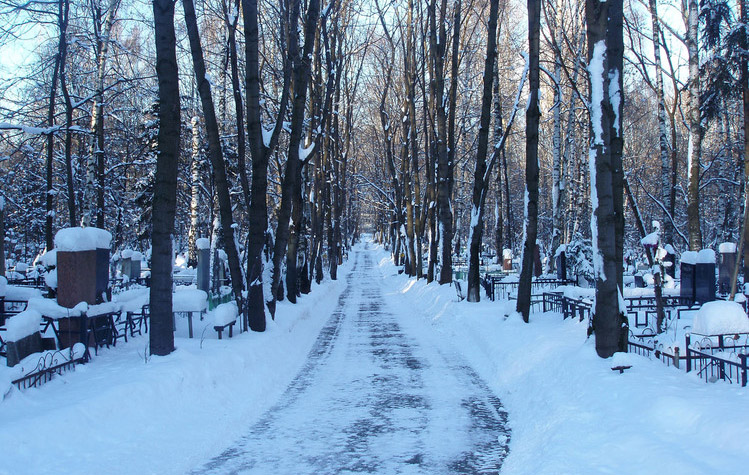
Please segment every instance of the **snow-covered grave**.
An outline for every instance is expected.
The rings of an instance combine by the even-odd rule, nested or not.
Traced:
[[[743,308],[739,303],[727,301],[713,301],[702,305],[694,317],[692,328],[692,333],[707,336],[715,336],[719,335],[749,333],[749,319]]]
[[[109,284],[109,251],[112,237],[110,233],[101,229],[90,227],[73,227],[59,230],[55,236],[55,240],[57,271],[57,302],[64,307],[72,308],[80,302],[94,304],[103,300],[103,294],[107,291]]]

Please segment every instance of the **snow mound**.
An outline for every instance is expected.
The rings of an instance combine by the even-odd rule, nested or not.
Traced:
[[[223,326],[233,322],[237,320],[238,315],[238,311],[237,306],[235,302],[230,302],[219,305],[215,308],[213,312],[214,324],[218,326]]]
[[[40,264],[48,268],[51,267],[56,266],[57,262],[57,249],[53,249],[41,255],[38,261]]]
[[[36,310],[28,309],[8,319],[5,324],[6,328],[5,337],[6,341],[15,342],[20,340],[39,331],[42,319],[42,315]]]
[[[201,290],[193,289],[178,289],[173,295],[173,305],[172,303],[173,312],[182,312],[201,311],[207,309],[207,293]]]
[[[749,333],[749,319],[746,314],[741,305],[735,302],[725,301],[715,301],[706,303],[699,309],[694,318],[692,329],[693,333],[704,335],[712,335],[742,333]]]
[[[102,229],[90,227],[83,228],[79,227],[72,227],[70,228],[64,228],[58,231],[55,236],[54,241],[55,248],[59,251],[68,252],[74,252],[90,250],[94,250],[98,248],[105,249],[109,249],[110,247],[112,236],[108,231]]]

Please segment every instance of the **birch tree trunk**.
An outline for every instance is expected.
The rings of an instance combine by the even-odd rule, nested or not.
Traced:
[[[199,126],[199,118],[196,116],[191,119],[192,133],[191,179],[190,223],[190,227],[188,231],[188,266],[196,268],[198,259],[197,253],[196,242],[198,237],[199,228],[200,186],[201,152]]]
[[[687,215],[688,223],[689,249],[696,251],[702,249],[702,237],[700,223],[699,198],[699,188],[702,138],[704,133],[701,121],[701,110],[699,60],[699,45],[698,41],[699,27],[699,0],[688,0],[687,31],[686,39],[689,65],[688,85],[689,97],[688,119],[689,127],[688,171]]]

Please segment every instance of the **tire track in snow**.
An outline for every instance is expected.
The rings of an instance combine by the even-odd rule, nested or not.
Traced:
[[[506,454],[509,441],[506,412],[481,378],[453,351],[420,342],[418,336],[405,333],[384,297],[375,275],[371,254],[365,250],[354,253],[355,262],[337,306],[321,331],[303,368],[284,393],[279,402],[248,430],[247,434],[193,473],[234,473],[315,474],[322,473],[498,473]]]

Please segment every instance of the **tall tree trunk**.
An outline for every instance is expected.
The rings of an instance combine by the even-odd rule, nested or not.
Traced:
[[[746,196],[744,201],[749,204],[749,188],[746,184],[749,179],[749,63],[745,53],[741,57],[741,88],[742,92],[744,144],[743,151],[744,179],[744,192]],[[743,236],[743,274],[745,283],[749,283],[749,210],[745,204],[744,208],[744,221],[742,226]],[[740,36],[741,40],[740,45],[743,51],[747,51],[747,21],[749,21],[746,0],[739,0],[741,23],[744,29]],[[732,288],[732,296],[734,291]]]
[[[599,356],[606,358],[618,351],[626,351],[627,328],[624,309],[620,308],[621,294],[619,285],[618,230],[616,176],[615,140],[621,140],[611,135],[619,135],[622,96],[618,90],[621,72],[617,67],[619,61],[616,50],[616,37],[621,37],[621,0],[586,0],[586,13],[588,44],[588,67],[590,75],[590,169],[592,213],[591,223],[594,269],[596,280],[596,301],[592,325],[595,333],[596,349]],[[608,49],[612,42],[614,48]]]
[[[188,233],[188,266],[196,268],[198,259],[196,243],[199,232],[200,191],[201,169],[201,164],[202,160],[199,127],[199,118],[196,116],[191,119],[192,133],[191,179],[190,221],[190,225]]]
[[[174,340],[172,314],[172,271],[173,267],[172,242],[176,204],[177,172],[180,136],[180,108],[179,79],[176,52],[176,39],[174,25],[174,2],[170,0],[153,0],[156,52],[156,68],[159,90],[159,116],[158,149],[152,209],[152,249],[150,303],[150,353],[156,355],[166,355],[174,351]]]
[[[539,102],[540,71],[539,56],[541,4],[540,0],[528,0],[529,44],[529,97],[526,112],[526,198],[524,232],[526,238],[523,250],[522,265],[518,290],[517,310],[522,316],[525,323],[529,321],[532,276],[534,267],[534,258],[537,234],[538,202],[539,171],[538,156],[538,138],[540,117]]]
[[[699,62],[699,45],[698,41],[699,27],[699,0],[688,0],[687,31],[686,39],[689,65],[689,75],[688,79],[689,101],[688,118],[689,130],[687,211],[689,244],[690,250],[700,250],[702,246],[702,237],[700,223],[699,198],[699,191],[701,151],[703,132],[701,121],[701,110]]]
[[[657,0],[649,0],[649,7],[651,18],[651,25],[653,38],[653,42],[655,70],[655,84],[657,103],[657,113],[659,132],[659,145],[661,165],[661,199],[666,210],[670,199],[670,171],[671,169],[667,131],[665,100],[663,84],[663,75],[661,59],[660,26],[657,10]],[[673,244],[673,226],[668,215],[664,215],[662,220],[663,226],[663,239],[664,243]]]
[[[496,54],[497,19],[499,7],[499,0],[491,0],[488,23],[487,44],[483,81],[482,103],[474,179],[470,229],[468,242],[469,246],[469,260],[467,298],[468,302],[480,302],[480,258],[484,221],[484,206],[489,187],[489,178],[491,174],[491,169],[487,170],[486,160],[487,156],[492,107],[492,99],[493,73]],[[494,163],[494,151],[492,159]]]
[[[554,22],[554,32],[556,36],[553,49],[554,55],[554,94],[553,117],[552,152],[552,233],[551,258],[550,262],[552,271],[555,267],[555,261],[553,257],[562,240],[564,224],[563,216],[564,204],[563,198],[564,186],[564,165],[561,152],[561,136],[562,122],[561,109],[563,98],[561,82],[562,56],[561,46],[563,37],[561,12],[555,11],[553,18]],[[562,6],[557,2],[557,10]]]
[[[307,85],[311,69],[311,58],[320,10],[320,0],[310,0],[307,11],[307,16],[305,24],[305,42],[301,56],[298,51],[298,40],[294,32],[296,28],[290,29],[290,57],[294,59],[294,97],[290,127],[289,146],[283,180],[281,202],[278,213],[278,221],[274,245],[271,292],[268,308],[273,317],[275,313],[275,302],[281,279],[281,262],[286,253],[289,234],[289,223],[291,216],[292,195],[295,191],[301,159],[307,157],[300,157],[307,95]],[[299,9],[298,0],[294,8]],[[292,14],[293,19],[297,16]]]
[[[242,314],[244,300],[243,296],[244,282],[237,244],[234,233],[234,222],[232,214],[232,209],[219,130],[210,84],[207,78],[207,74],[193,0],[183,0],[183,4],[188,35],[196,78],[204,116],[208,142],[208,152],[212,167],[218,201],[221,230],[225,250],[227,255],[234,297],[240,314]]]
[[[67,203],[69,219],[69,226],[73,228],[76,224],[75,195],[73,177],[72,150],[72,139],[73,113],[74,109],[68,87],[67,68],[67,41],[60,44],[61,48],[60,53],[60,84],[65,106],[65,135],[64,158],[67,189]],[[64,12],[64,23],[68,24],[69,1],[65,1],[66,5]]]
[[[265,311],[265,293],[263,288],[264,254],[268,229],[267,190],[268,186],[268,167],[270,155],[276,147],[286,112],[290,88],[291,68],[289,59],[285,58],[283,67],[284,81],[278,115],[266,144],[261,119],[261,108],[259,46],[258,9],[257,0],[242,0],[244,22],[246,71],[245,80],[247,119],[247,138],[252,159],[252,172],[250,197],[247,271],[246,275],[248,286],[247,311],[247,322],[253,331],[265,331],[266,326]],[[279,24],[282,52],[286,47],[285,42],[287,26],[287,3],[282,1]],[[297,17],[291,20],[296,27]]]
[[[5,223],[4,219],[5,197],[0,194],[0,276],[5,276]]]

